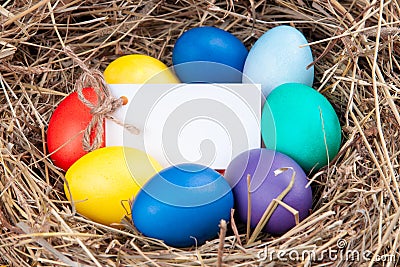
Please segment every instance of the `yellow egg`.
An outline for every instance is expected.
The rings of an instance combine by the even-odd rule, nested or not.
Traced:
[[[104,72],[105,81],[109,84],[135,84],[152,83],[156,84],[161,83],[179,83],[179,81],[173,72],[162,62],[150,56],[137,54],[136,54],[119,57],[108,65]]]
[[[68,170],[65,177],[66,181],[64,188],[66,196],[75,206],[77,212],[96,222],[108,225],[115,223],[119,223],[124,216],[130,215],[130,207],[129,203],[148,179],[162,169],[161,165],[154,159],[141,150],[125,147],[116,146],[97,149],[85,155],[75,162]]]

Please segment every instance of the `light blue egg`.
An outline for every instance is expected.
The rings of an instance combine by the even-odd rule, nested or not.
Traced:
[[[299,83],[312,86],[314,78],[314,67],[307,68],[308,65],[313,62],[313,58],[310,46],[298,47],[308,43],[306,39],[302,33],[296,29],[290,26],[278,26],[269,30],[258,39],[250,50],[245,62],[242,83],[252,83],[261,84],[264,96],[267,97],[273,89],[282,84],[287,83]]]

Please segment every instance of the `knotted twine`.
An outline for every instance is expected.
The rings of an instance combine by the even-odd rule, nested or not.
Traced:
[[[132,134],[136,135],[140,134],[140,130],[133,125],[124,123],[112,116],[115,111],[126,103],[126,98],[116,98],[111,95],[109,87],[105,81],[102,73],[97,69],[90,69],[72,50],[69,46],[64,47],[64,52],[84,71],[77,80],[74,86],[74,89],[77,93],[79,100],[89,108],[92,118],[84,132],[82,141],[83,149],[88,152],[92,151],[100,147],[102,143],[104,131],[103,124],[104,120],[108,119],[128,130]],[[93,88],[96,94],[97,100],[96,104],[91,103],[84,95],[82,90],[87,87]],[[93,138],[90,134],[95,133]]]

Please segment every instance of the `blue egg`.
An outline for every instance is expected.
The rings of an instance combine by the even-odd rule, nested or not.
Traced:
[[[174,46],[172,58],[175,72],[181,81],[185,83],[240,83],[242,80],[242,72],[248,51],[242,42],[236,37],[230,33],[221,29],[213,27],[197,27],[189,30],[182,34],[177,40]]]
[[[201,165],[188,163],[169,167],[163,170],[151,178],[138,193],[132,205],[132,219],[135,226],[138,230],[146,236],[163,240],[166,244],[177,247],[188,247],[194,245],[200,245],[213,238],[218,235],[220,219],[223,219],[228,222],[230,218],[230,212],[233,207],[233,194],[229,185],[225,179],[217,172],[207,167]]]
[[[250,50],[246,60],[243,72],[243,83],[252,83],[261,84],[263,93],[266,98],[273,89],[282,84],[287,83],[300,83],[311,87],[314,79],[314,67],[307,68],[308,65],[313,62],[313,58],[310,46],[299,47],[307,44],[307,40],[301,32],[290,26],[278,26],[269,30],[258,39]]]

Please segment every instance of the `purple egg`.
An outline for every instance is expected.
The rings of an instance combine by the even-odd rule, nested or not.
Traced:
[[[281,168],[290,167],[294,170],[296,174],[294,183],[292,188],[287,195],[283,198],[283,202],[298,211],[300,221],[307,217],[312,206],[312,191],[310,187],[306,187],[308,180],[303,170],[294,160],[282,153],[262,148],[245,151],[234,158],[227,168],[225,174],[225,178],[233,189],[235,204],[235,208],[238,213],[240,220],[247,223],[247,208],[248,202],[247,175],[251,176],[250,190],[251,194],[251,227],[255,228],[265,211],[274,198],[277,198],[288,186],[294,172],[290,169],[275,176],[274,171]],[[283,206],[278,205],[263,230],[265,232],[275,235],[281,235],[296,225],[295,216]]]

